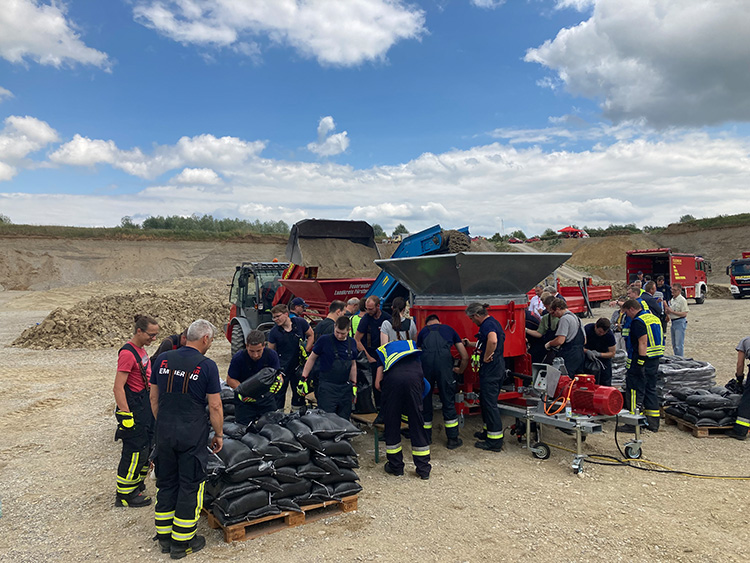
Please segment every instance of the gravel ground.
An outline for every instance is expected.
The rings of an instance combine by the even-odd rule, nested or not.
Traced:
[[[201,518],[198,532],[207,536],[207,548],[189,558],[193,562],[250,559],[269,561],[476,561],[499,560],[528,561],[747,561],[750,557],[747,507],[750,499],[750,481],[701,479],[586,463],[584,472],[575,476],[570,469],[571,453],[555,448],[549,461],[537,461],[511,439],[499,455],[474,449],[470,437],[481,425],[479,418],[469,418],[462,430],[465,447],[448,452],[437,413],[432,478],[424,483],[407,467],[407,475],[394,479],[374,464],[371,433],[353,440],[361,457],[359,510],[246,542],[229,544]],[[153,508],[119,509],[113,508],[115,472],[120,447],[113,441],[114,427],[112,387],[116,349],[39,351],[8,346],[25,328],[42,321],[51,309],[66,302],[57,289],[52,303],[45,302],[45,293],[0,291],[0,344],[4,360],[0,365],[0,561],[106,561],[123,560],[164,561],[169,558],[153,548]],[[685,352],[717,367],[717,382],[724,384],[734,372],[736,342],[750,333],[750,301],[709,300],[703,306],[691,306]],[[750,444],[722,438],[698,439],[668,426],[657,434],[644,436],[644,458],[687,471],[719,475],[750,475]],[[603,434],[589,437],[585,452],[617,455],[611,421]],[[225,374],[230,357],[229,343],[218,339],[209,353]],[[550,429],[546,438],[557,447],[573,448],[573,439]],[[154,481],[148,480],[148,491],[155,493]],[[75,287],[66,298],[75,302]]]

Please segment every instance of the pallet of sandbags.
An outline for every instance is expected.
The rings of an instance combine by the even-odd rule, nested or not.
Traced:
[[[359,467],[357,454],[349,440],[364,433],[348,421],[334,415],[313,408],[300,413],[286,414],[277,412],[267,413],[247,426],[225,420],[223,449],[210,457],[209,476],[204,492],[206,515],[211,526],[221,528],[227,541],[252,537],[287,527],[300,525],[318,513],[347,512],[356,509],[357,494],[362,490],[355,469]]]
[[[288,528],[294,527],[340,514],[357,510],[358,496],[350,496],[345,498],[300,506],[300,511],[287,511],[229,525],[223,525],[220,520],[211,512],[204,509],[203,513],[207,518],[209,526],[213,529],[221,529],[223,533],[225,542],[242,541],[252,539]]]
[[[666,413],[664,413],[665,425],[676,425],[681,431],[690,432],[695,438],[720,437],[726,437],[729,431],[733,429],[733,425],[727,426],[698,426],[676,416]]]

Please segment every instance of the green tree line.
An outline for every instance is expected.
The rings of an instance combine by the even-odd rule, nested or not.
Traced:
[[[179,215],[149,217],[140,225],[133,222],[131,217],[127,216],[122,218],[120,226],[125,229],[130,229],[184,231],[200,231],[220,233],[237,232],[252,232],[262,234],[280,234],[285,235],[289,234],[290,228],[285,221],[268,221],[262,222],[258,220],[252,221],[237,219],[217,219],[210,215],[194,214],[188,217],[178,216]]]

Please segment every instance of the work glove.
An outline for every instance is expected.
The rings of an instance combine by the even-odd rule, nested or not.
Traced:
[[[310,391],[308,382],[306,378],[304,378],[299,380],[297,387],[297,392],[299,396],[303,397],[307,395]]]
[[[349,384],[351,385],[352,391],[352,405],[354,405],[356,401],[357,393],[358,388],[357,387],[356,383],[352,383],[350,380]]]
[[[277,371],[276,379],[269,389],[269,392],[274,393],[274,394],[279,392],[283,386],[284,380],[284,376],[281,371]]]
[[[135,424],[132,412],[120,411],[115,411],[116,417],[118,424],[118,430],[125,431],[130,430],[134,428]]]
[[[744,373],[737,373],[735,377],[740,386],[743,386],[744,378]]]
[[[591,360],[595,360],[598,356],[598,352],[596,352],[592,350],[585,350],[585,354],[588,359]]]
[[[251,397],[244,397],[240,394],[238,393],[237,395],[240,401],[247,403],[250,402],[254,402],[257,400]]]

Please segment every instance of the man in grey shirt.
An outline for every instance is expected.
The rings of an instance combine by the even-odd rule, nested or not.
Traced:
[[[546,349],[556,348],[558,357],[563,357],[568,375],[573,375],[581,372],[584,364],[584,348],[585,337],[581,322],[576,315],[568,310],[566,302],[562,299],[555,299],[550,306],[550,314],[560,319],[555,338],[544,345]]]

